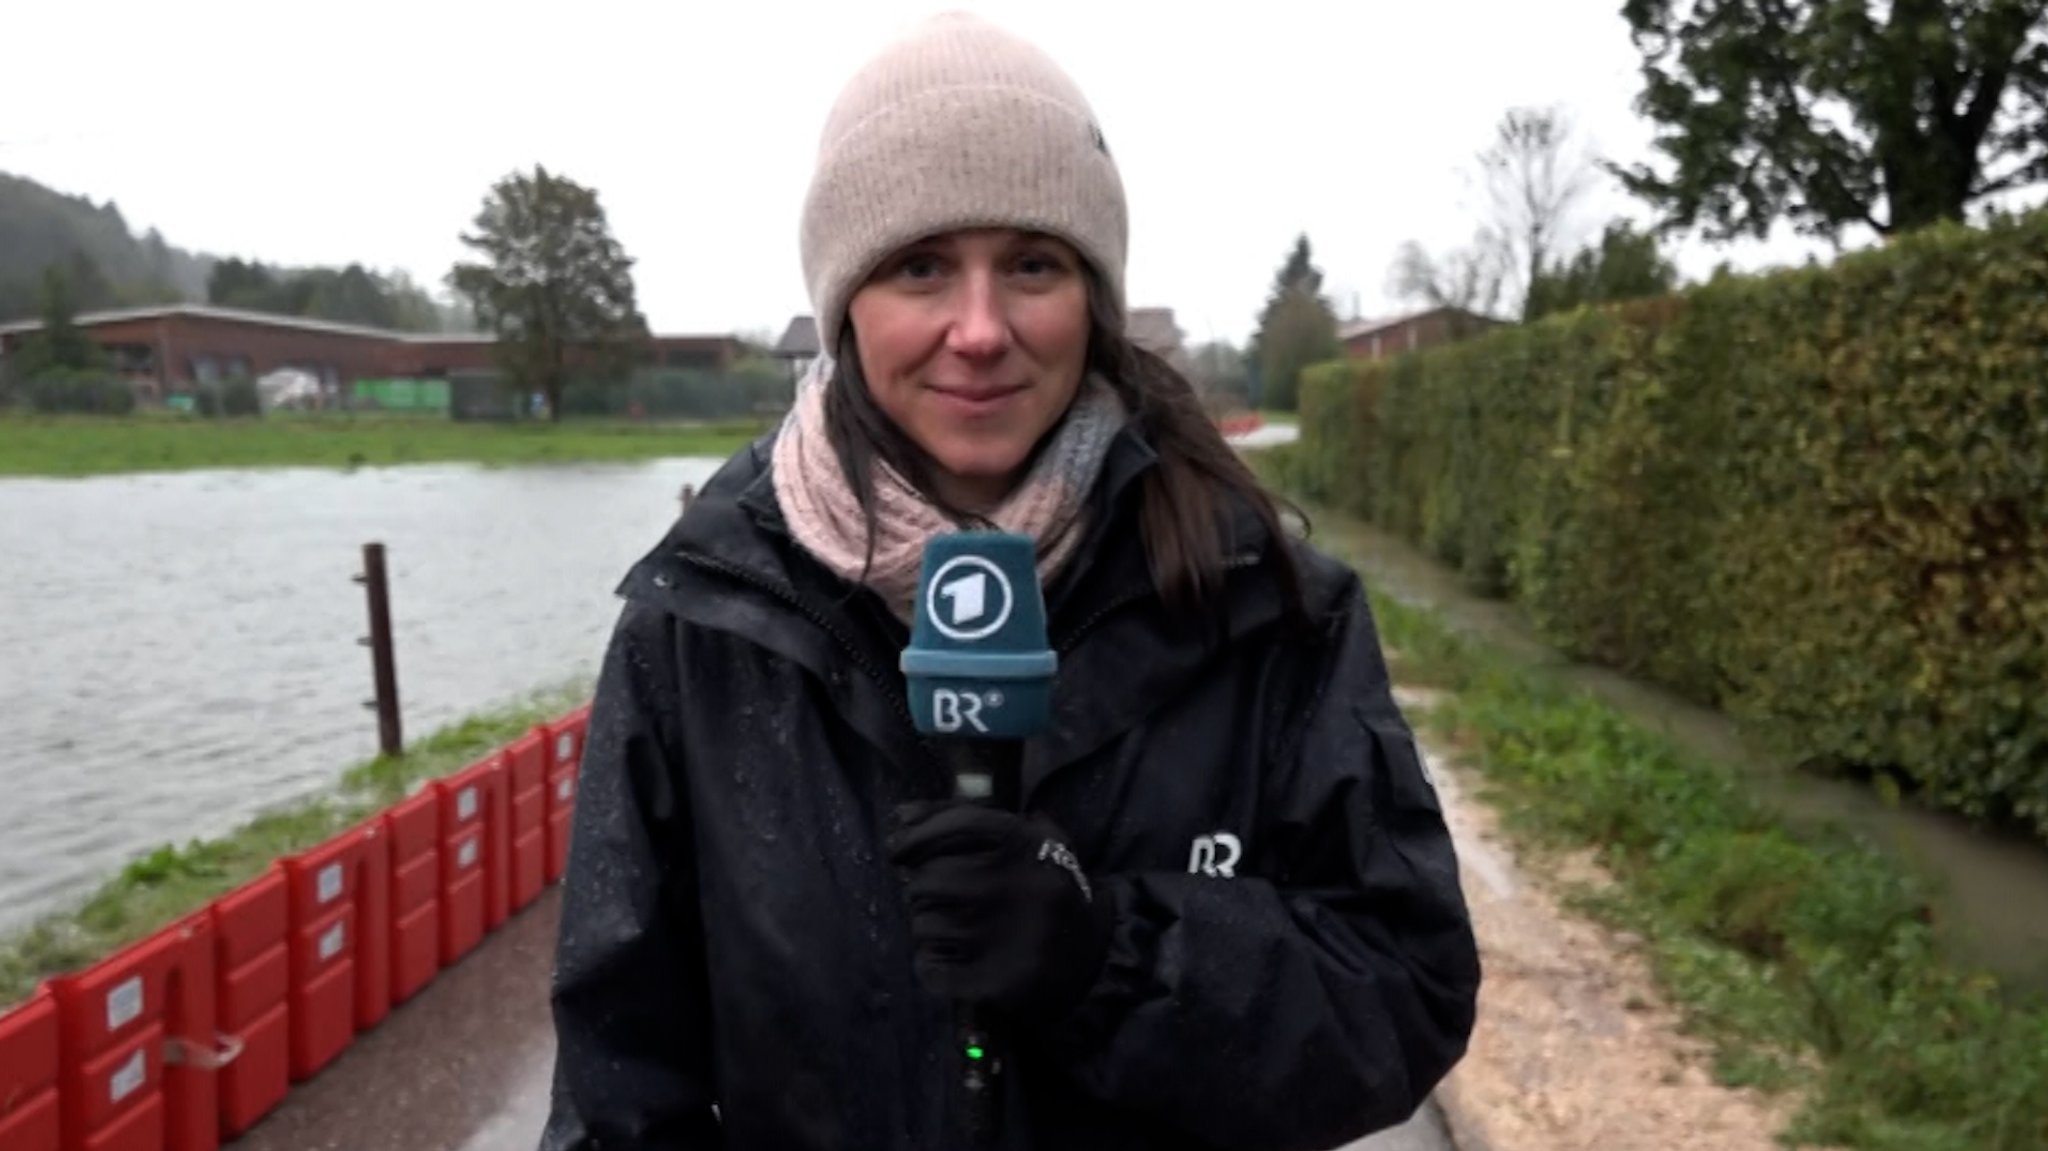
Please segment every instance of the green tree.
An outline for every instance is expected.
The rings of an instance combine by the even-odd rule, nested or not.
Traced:
[[[123,384],[106,378],[104,351],[76,325],[77,300],[70,274],[63,265],[51,264],[43,270],[37,298],[41,324],[6,361],[5,400],[25,394],[34,406],[44,411],[120,411],[132,406],[132,395]]]
[[[1600,240],[1579,250],[1569,261],[1559,260],[1544,269],[1531,284],[1523,318],[1533,321],[1549,314],[1568,311],[1584,305],[1602,304],[1666,294],[1677,289],[1678,269],[1662,255],[1655,233],[1638,231],[1629,221],[1614,221],[1607,226]]]
[[[1259,403],[1264,407],[1291,411],[1296,407],[1301,370],[1308,366],[1340,355],[1335,311],[1321,293],[1323,274],[1314,264],[1309,238],[1301,234],[1277,275],[1254,337],[1252,359],[1258,365]]]
[[[98,367],[104,362],[101,350],[74,322],[78,311],[76,292],[69,273],[53,264],[44,271],[39,302],[42,324],[34,339],[26,341],[23,353],[24,374],[33,375],[52,368],[81,371]]]
[[[1701,228],[1709,238],[1764,237],[1779,219],[1806,234],[1836,239],[1844,229],[1864,224],[1883,235],[1965,217],[1966,209],[1985,196],[2048,179],[2048,61],[2043,0],[1895,0],[1882,6],[1855,0],[1627,0],[1622,9],[1643,62],[1644,87],[1636,106],[1660,129],[1655,146],[1671,164],[1667,175],[1647,165],[1609,167],[1629,189],[1664,213],[1664,228]]]
[[[214,263],[207,280],[207,302],[212,305],[263,311],[276,311],[279,287],[276,277],[260,263],[232,258]]]
[[[623,377],[641,355],[648,329],[636,303],[631,259],[613,236],[596,192],[537,165],[531,174],[516,171],[495,184],[462,242],[482,255],[481,262],[457,264],[448,277],[450,287],[469,301],[483,327],[497,335],[500,362],[520,395],[539,391],[547,398],[551,418],[560,419],[562,390],[573,374],[609,380]]]

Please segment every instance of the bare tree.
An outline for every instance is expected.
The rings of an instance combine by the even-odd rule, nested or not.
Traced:
[[[1568,117],[1557,108],[1512,108],[1499,121],[1493,143],[1478,156],[1479,171],[1489,201],[1492,231],[1499,237],[1509,259],[1512,290],[1521,303],[1517,310],[1526,312],[1529,287],[1571,246],[1572,211],[1592,186],[1597,171],[1579,145]]]
[[[1451,307],[1482,315],[1490,314],[1498,303],[1507,279],[1512,253],[1496,232],[1481,228],[1470,245],[1435,257],[1414,240],[1403,245],[1389,273],[1389,291],[1397,298],[1434,307]]]

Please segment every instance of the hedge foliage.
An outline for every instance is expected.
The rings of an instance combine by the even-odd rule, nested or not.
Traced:
[[[1320,364],[1304,377],[1302,441],[1290,466],[1302,495],[1363,514],[1457,566],[1477,588],[1517,599],[1551,644],[1728,709],[1809,766],[1876,772],[1920,790],[1929,802],[1971,815],[2016,819],[2048,839],[2048,213],[1972,229],[1947,225],[1818,267],[1752,277],[1723,276],[1677,296],[1569,314],[1381,364]]]

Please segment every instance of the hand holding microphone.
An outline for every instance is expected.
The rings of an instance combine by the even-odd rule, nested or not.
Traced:
[[[906,894],[921,981],[934,993],[1012,1013],[1060,1013],[1080,999],[1099,972],[1108,946],[1112,908],[1097,894],[1058,829],[1045,820],[1028,820],[1011,812],[957,802],[909,805],[899,811],[900,826],[887,843],[891,861],[907,873]]]

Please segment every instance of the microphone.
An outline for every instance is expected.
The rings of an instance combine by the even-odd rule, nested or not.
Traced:
[[[970,531],[934,536],[923,551],[911,639],[900,660],[915,728],[930,738],[953,771],[957,797],[1014,811],[1020,802],[1023,741],[1049,727],[1052,688],[1058,660],[1048,643],[1046,613],[1037,572],[1035,543],[1029,536],[991,531]],[[1002,1060],[974,1003],[957,1005],[969,1132],[980,1145],[993,1145]]]

